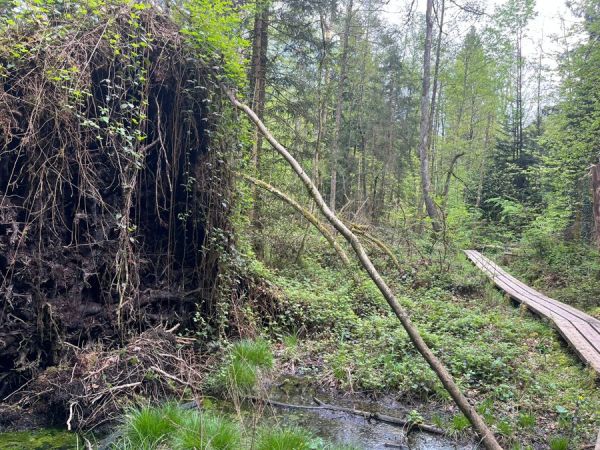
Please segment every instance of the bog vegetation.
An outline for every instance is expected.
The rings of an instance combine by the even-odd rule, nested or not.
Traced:
[[[559,30],[540,30],[535,19],[545,5],[534,0],[505,0],[500,2],[372,0],[197,0],[144,2],[129,0],[0,0],[0,430],[57,426],[78,432],[92,445],[91,429],[115,428],[104,446],[122,449],[350,449],[290,424],[270,422],[265,412],[273,387],[292,376],[342,399],[401,404],[408,428],[427,423],[459,443],[483,442],[487,448],[592,448],[598,435],[600,402],[597,373],[583,364],[550,325],[496,291],[461,251],[478,248],[532,287],[600,319],[600,6],[593,0],[570,1]]]

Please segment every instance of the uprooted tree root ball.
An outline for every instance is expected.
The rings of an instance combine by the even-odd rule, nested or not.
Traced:
[[[153,8],[106,4],[102,12],[62,14],[48,18],[41,13],[25,22],[7,26],[0,38],[0,393],[1,399],[42,373],[41,377],[26,387],[30,392],[39,383],[64,386],[64,373],[44,369],[74,360],[73,380],[86,364],[92,372],[97,365],[75,351],[74,359],[64,359],[70,347],[102,341],[104,348],[114,347],[157,324],[191,329],[195,316],[204,324],[217,320],[219,293],[226,288],[222,259],[230,247],[231,236],[228,215],[232,193],[227,154],[237,143],[223,130],[229,114],[213,77],[184,40],[176,24]],[[93,385],[79,379],[81,392],[70,393],[71,382],[53,394],[53,403],[61,392],[74,395],[71,408],[77,423],[90,424],[94,419],[79,398]],[[161,345],[171,342],[162,336]],[[142,345],[148,334],[138,338]],[[111,411],[99,411],[103,417]]]

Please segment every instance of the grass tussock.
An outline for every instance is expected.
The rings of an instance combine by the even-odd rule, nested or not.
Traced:
[[[301,428],[276,426],[247,427],[240,421],[210,411],[184,410],[172,402],[159,406],[144,406],[132,409],[125,415],[121,430],[121,438],[113,445],[113,450],[270,450],[352,450],[353,447],[328,443],[319,438],[315,438],[310,432]]]

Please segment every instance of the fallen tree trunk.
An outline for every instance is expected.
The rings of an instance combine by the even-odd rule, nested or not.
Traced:
[[[488,450],[502,450],[492,432],[461,391],[451,375],[442,363],[433,353],[420,334],[418,330],[412,322],[406,310],[402,307],[389,287],[374,266],[356,235],[346,226],[326,204],[321,194],[305,171],[287,149],[277,141],[264,124],[250,108],[238,100],[232,91],[224,87],[224,91],[234,106],[244,112],[257,127],[277,152],[284,158],[301,180],[323,214],[334,227],[350,244],[354,250],[361,264],[380,291],[402,324],[413,344],[427,362],[457,405],[468,419]]]

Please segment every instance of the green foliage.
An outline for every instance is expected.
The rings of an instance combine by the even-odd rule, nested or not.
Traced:
[[[251,393],[259,381],[262,374],[272,368],[273,364],[273,355],[269,343],[263,339],[250,340],[244,339],[233,344],[225,356],[225,362],[215,374],[214,373],[208,385],[224,394],[236,397],[240,393],[246,394]]]
[[[183,33],[187,35],[201,54],[205,56],[207,61],[222,60],[224,73],[234,82],[241,86],[245,83],[246,75],[245,63],[241,51],[248,46],[249,42],[242,37],[242,18],[251,11],[230,0],[189,0],[184,3],[184,7],[188,14],[183,19]]]
[[[262,369],[270,369],[273,365],[273,355],[268,342],[264,339],[249,340],[245,339],[235,343],[230,351],[233,361],[245,362],[249,365]]]
[[[517,421],[519,427],[527,429],[532,429],[535,427],[536,423],[536,418],[534,414],[524,412],[519,414]]]
[[[567,438],[563,437],[552,437],[550,441],[550,450],[569,450],[569,441]]]
[[[457,432],[461,432],[465,430],[470,427],[470,423],[468,419],[462,413],[457,415],[453,416],[451,424],[452,429],[456,431]]]
[[[112,447],[116,450],[157,450],[165,448],[176,450],[235,450],[242,449],[269,450],[354,450],[351,446],[337,445],[325,442],[302,428],[291,428],[264,426],[258,429],[241,427],[238,422],[210,411],[185,410],[172,403],[154,407],[146,406],[133,409],[125,416],[122,428],[122,436]]]

